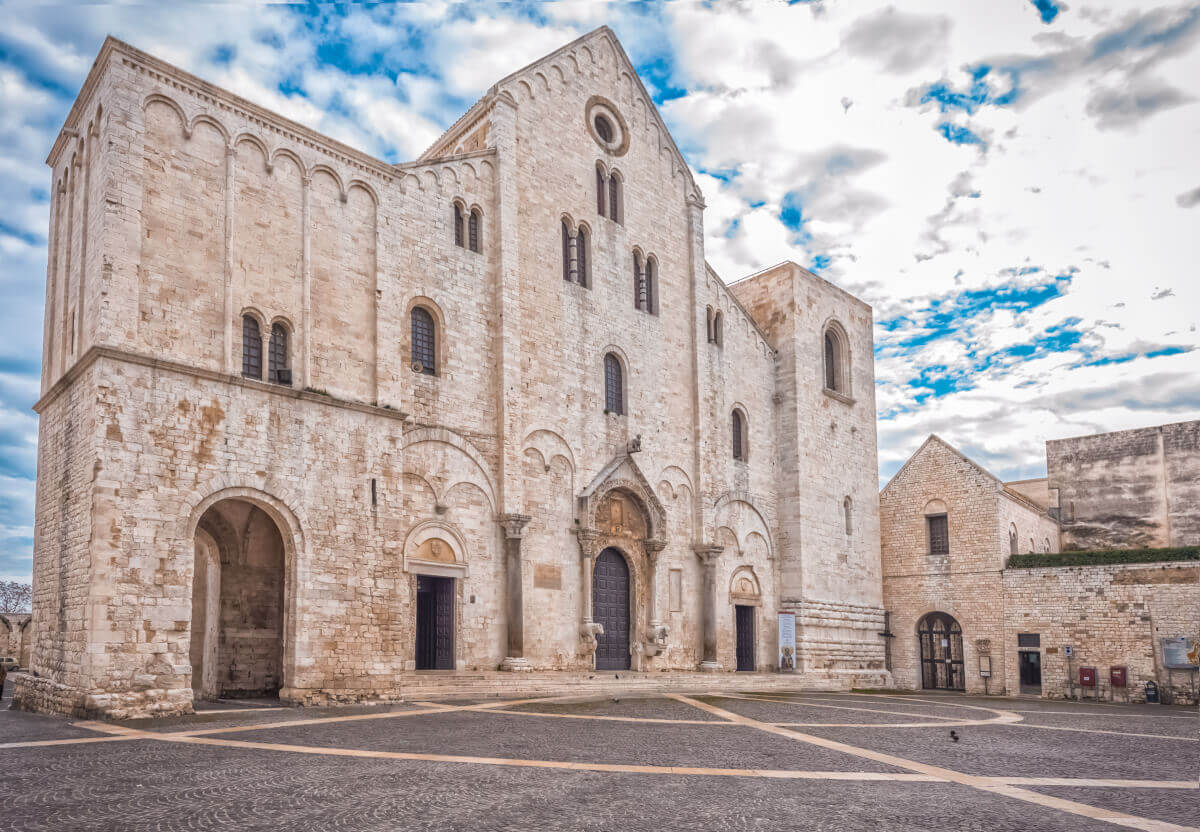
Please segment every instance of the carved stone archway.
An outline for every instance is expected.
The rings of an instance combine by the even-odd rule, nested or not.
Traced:
[[[600,553],[610,547],[621,551],[629,563],[633,588],[630,615],[631,669],[646,670],[646,660],[662,653],[666,646],[668,629],[659,619],[656,604],[656,578],[658,557],[666,546],[666,511],[629,452],[619,455],[602,470],[579,496],[576,532],[582,560],[580,654],[590,660],[594,654],[600,625],[596,623],[592,606],[593,567]]]

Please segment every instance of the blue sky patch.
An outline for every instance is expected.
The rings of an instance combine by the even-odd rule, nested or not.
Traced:
[[[1042,22],[1048,24],[1052,22],[1058,15],[1060,11],[1060,7],[1051,0],[1030,0],[1039,13]]]

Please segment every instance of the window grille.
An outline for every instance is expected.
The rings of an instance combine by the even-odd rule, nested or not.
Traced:
[[[411,333],[412,337],[411,356],[414,370],[426,375],[436,375],[435,326],[432,316],[424,307],[415,307],[411,314]]]
[[[929,547],[930,554],[939,555],[949,554],[948,522],[946,514],[927,516]]]
[[[610,353],[605,356],[604,364],[605,376],[605,408],[608,412],[620,415],[624,414],[622,368],[619,360],[614,354]]]
[[[243,315],[243,364],[242,373],[244,377],[262,379],[262,345],[261,332],[257,319],[250,315]]]

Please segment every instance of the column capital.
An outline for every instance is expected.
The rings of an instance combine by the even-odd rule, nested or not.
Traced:
[[[715,544],[695,544],[692,548],[694,552],[705,567],[710,568],[715,568],[717,561],[725,548],[721,545]]]
[[[500,520],[504,528],[506,539],[521,539],[524,527],[531,521],[531,516],[517,513],[508,513],[501,515]]]
[[[647,538],[642,541],[644,548],[651,560],[657,559],[658,554],[666,548],[667,541],[656,538]]]

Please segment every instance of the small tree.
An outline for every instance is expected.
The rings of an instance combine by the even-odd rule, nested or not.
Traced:
[[[15,581],[0,581],[0,613],[23,613],[31,611],[32,589],[31,584]]]

